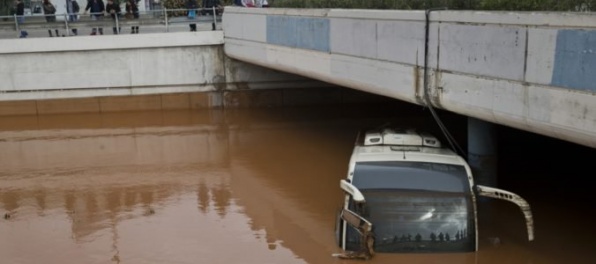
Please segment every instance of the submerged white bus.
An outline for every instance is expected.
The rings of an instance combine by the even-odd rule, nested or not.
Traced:
[[[440,141],[434,136],[413,130],[385,129],[365,131],[359,134],[350,160],[347,178],[340,181],[340,188],[346,192],[345,201],[342,210],[338,213],[335,232],[337,243],[346,252],[334,255],[341,258],[354,258],[367,259],[373,256],[374,252],[398,253],[469,252],[476,251],[478,246],[477,195],[506,200],[517,204],[525,217],[529,241],[533,240],[533,220],[530,206],[522,197],[510,192],[494,188],[474,184],[470,167],[464,159],[449,149],[441,147]]]

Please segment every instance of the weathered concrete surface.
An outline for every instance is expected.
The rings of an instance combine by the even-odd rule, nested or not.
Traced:
[[[247,89],[320,87],[330,85],[300,76],[241,62],[226,57],[223,52],[223,34],[220,30],[209,32],[191,32],[159,34],[87,36],[72,38],[26,39],[0,39],[0,101],[56,99],[182,93],[208,92]],[[223,102],[221,98],[211,102],[216,106]]]
[[[596,15],[589,13],[558,13],[438,11],[431,13],[428,48],[429,88],[433,106],[476,118],[554,137],[596,148],[596,63]],[[419,104],[425,104],[423,80],[425,41],[425,11],[376,10],[294,9],[250,9],[229,7],[224,11],[223,26],[225,34],[225,53],[232,58],[364,91]]]

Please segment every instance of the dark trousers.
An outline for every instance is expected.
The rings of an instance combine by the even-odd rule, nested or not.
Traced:
[[[103,35],[103,28],[92,28],[92,33],[90,34],[95,35],[97,34],[98,31],[100,35]]]
[[[61,36],[59,34],[59,30],[57,29],[55,29],[56,38],[57,37]],[[52,37],[53,37],[52,30],[50,29],[48,29],[49,36]]]

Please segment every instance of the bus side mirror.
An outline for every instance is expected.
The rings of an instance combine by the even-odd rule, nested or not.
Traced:
[[[476,189],[478,193],[478,195],[486,197],[494,198],[509,201],[519,206],[524,216],[526,221],[526,225],[528,234],[528,240],[533,242],[534,238],[534,229],[532,212],[529,203],[524,199],[520,196],[514,193],[496,188],[479,185],[476,185]]]
[[[352,199],[357,203],[364,203],[365,199],[361,192],[360,193],[359,189],[354,186],[350,183],[344,179],[340,180],[340,188],[352,196]]]

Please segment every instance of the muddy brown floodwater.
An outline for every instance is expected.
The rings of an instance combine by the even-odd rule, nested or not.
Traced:
[[[337,183],[344,176],[357,130],[391,121],[424,127],[437,132],[427,111],[419,107],[401,106],[372,111],[364,106],[350,108],[345,106],[248,110],[155,112],[7,117],[0,118],[0,211],[4,217],[0,221],[0,263],[341,263],[366,263],[336,259],[330,256],[340,251],[334,240],[335,211],[341,206],[342,196]],[[533,205],[536,227],[536,241],[527,243],[522,215],[515,206],[498,202],[481,205],[480,234],[480,250],[476,253],[454,254],[378,254],[368,263],[464,263],[468,264],[515,263],[533,264],[554,263],[596,263],[596,226],[593,219],[594,209],[590,178],[596,174],[588,167],[596,159],[595,150],[506,128],[500,128],[500,186],[523,195]],[[448,125],[459,138],[465,138],[465,118],[444,113]]]

